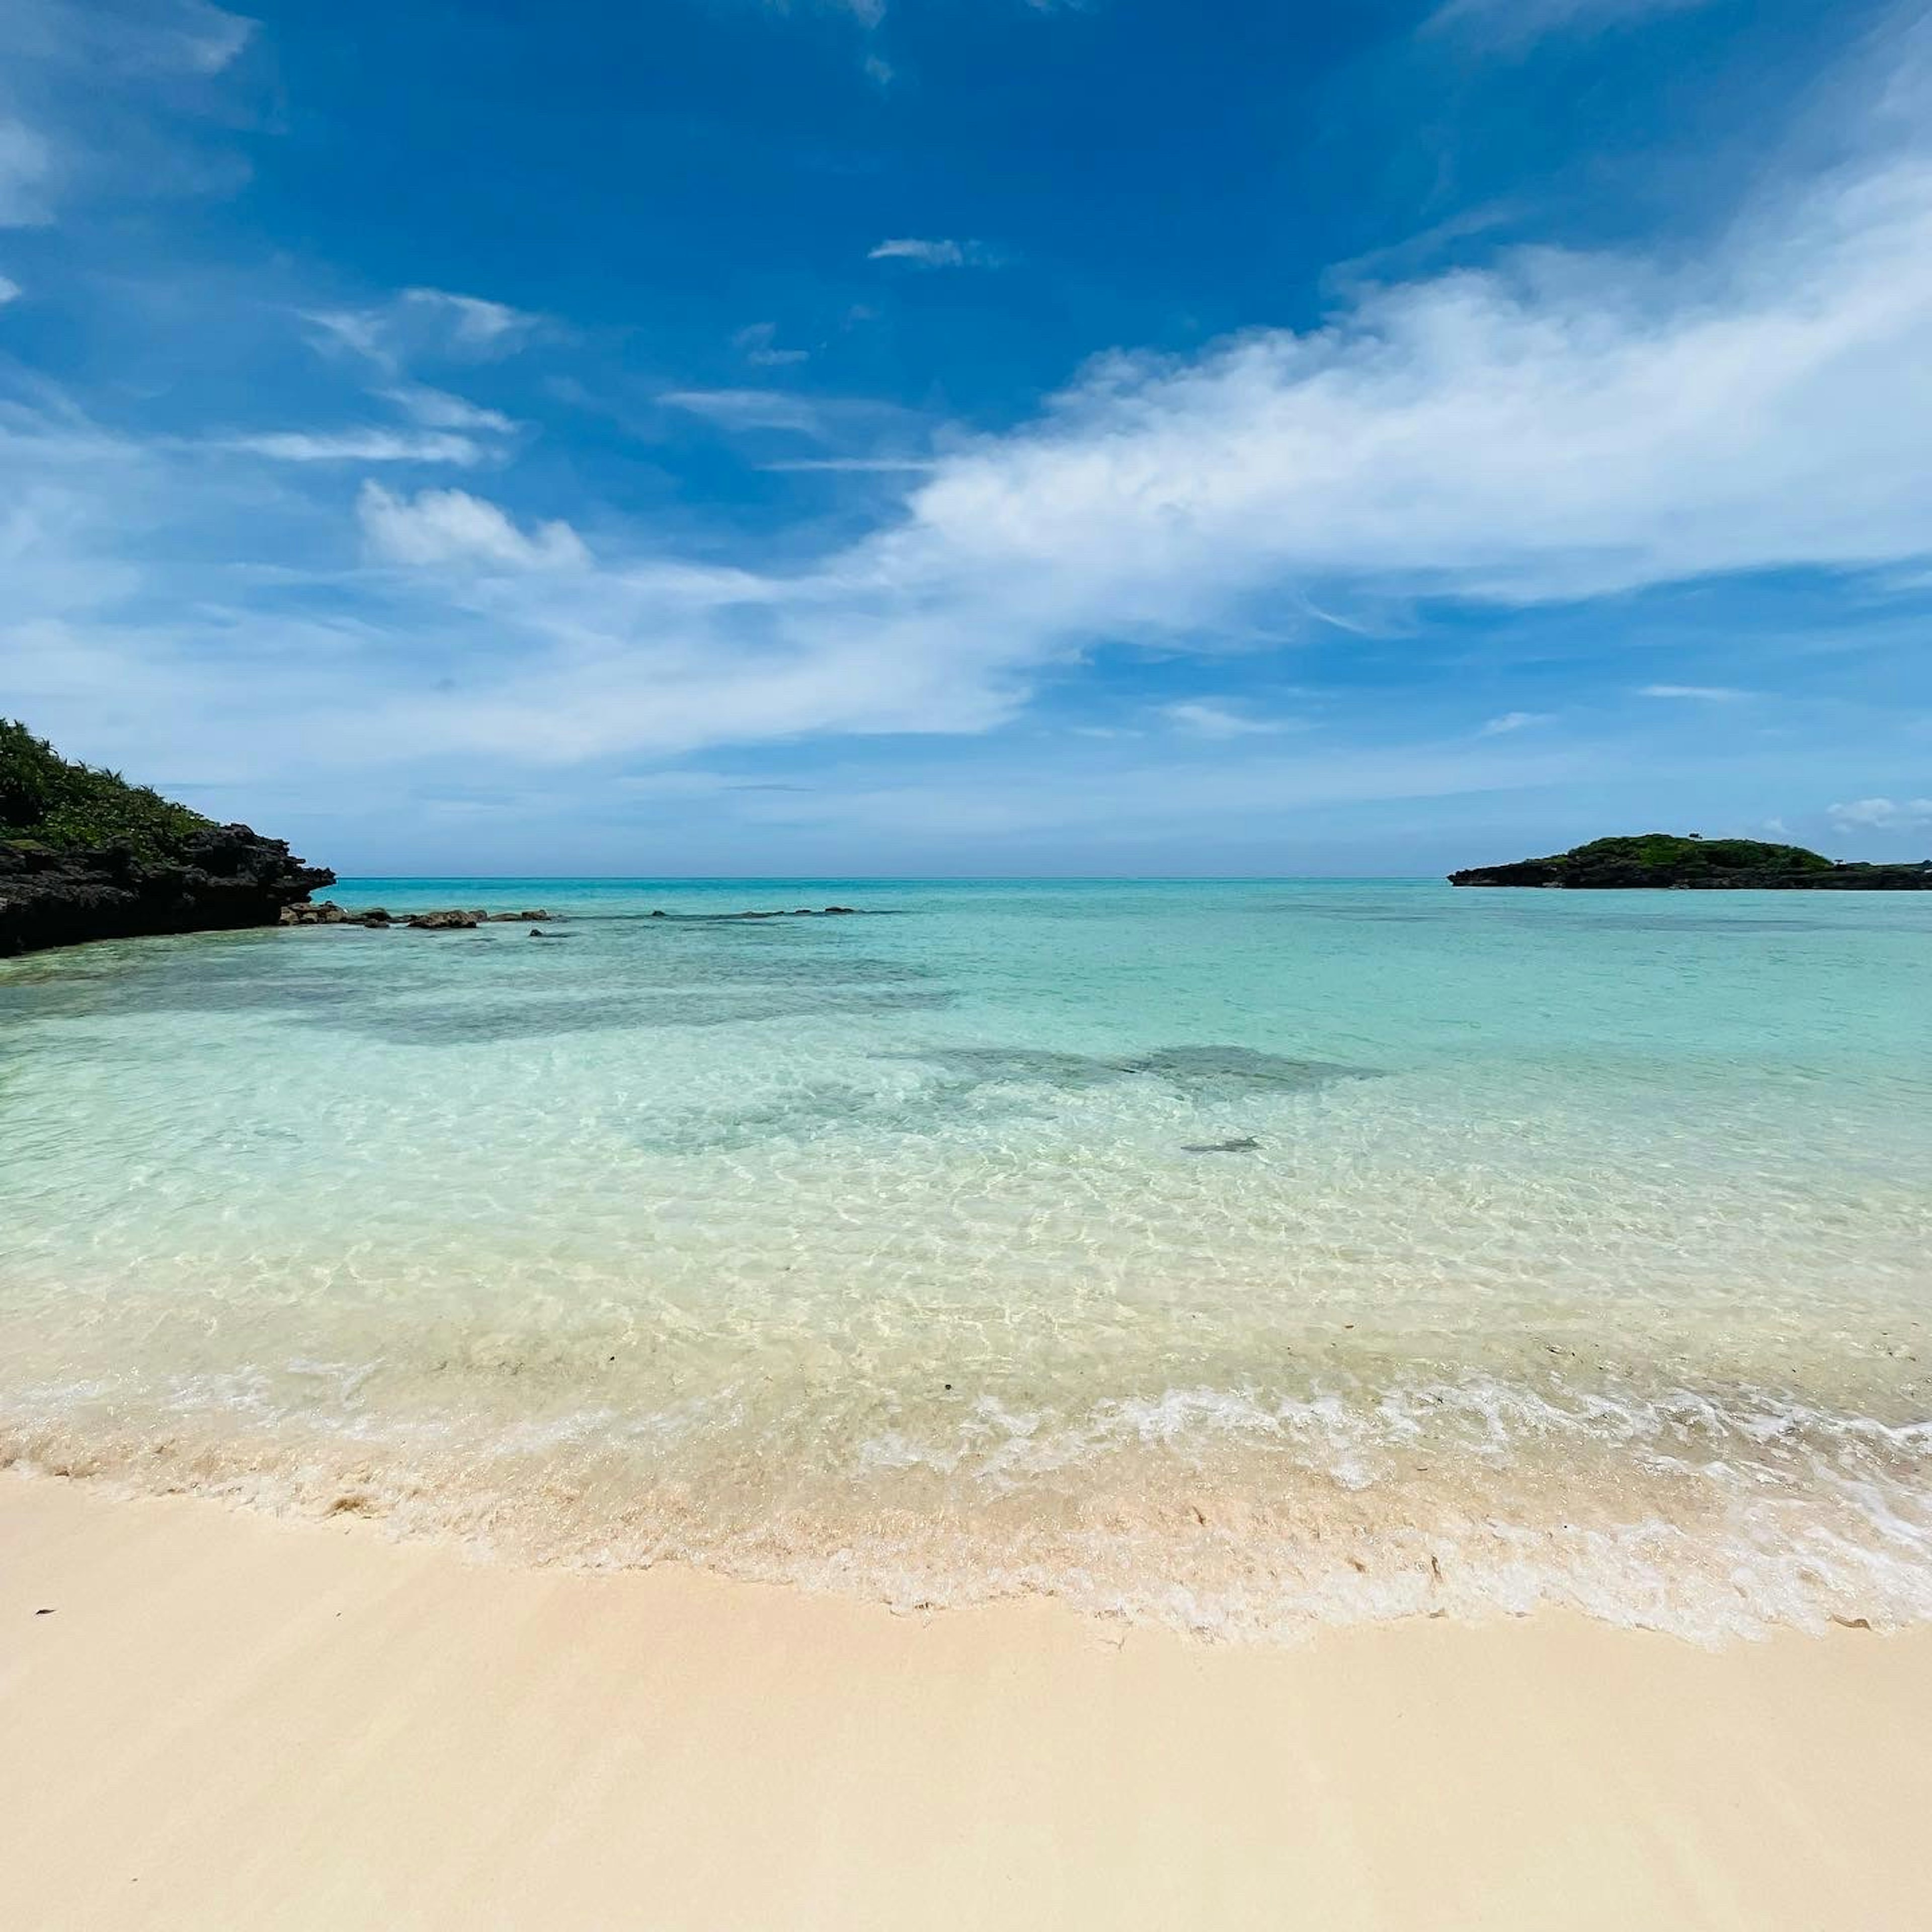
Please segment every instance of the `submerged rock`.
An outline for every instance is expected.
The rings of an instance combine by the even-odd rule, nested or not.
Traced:
[[[1182,1150],[1192,1154],[1234,1154],[1258,1150],[1261,1144],[1258,1139],[1252,1136],[1240,1136],[1210,1143],[1184,1144]]]
[[[933,1047],[888,1056],[938,1064],[954,1078],[976,1084],[1035,1084],[1075,1090],[1140,1076],[1156,1077],[1195,1099],[1238,1100],[1256,1090],[1310,1091],[1336,1082],[1371,1076],[1373,1069],[1280,1055],[1237,1045],[1188,1046],[1163,1048],[1114,1058],[1057,1049],[1017,1047]]]

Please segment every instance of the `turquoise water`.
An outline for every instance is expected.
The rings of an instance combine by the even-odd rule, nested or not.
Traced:
[[[550,908],[557,937],[310,928],[105,945],[0,966],[0,1458],[156,1489],[204,1489],[280,1509],[355,1510],[526,1561],[635,1564],[670,1558],[919,1604],[1029,1591],[1231,1636],[1287,1636],[1316,1622],[1561,1604],[1695,1635],[1932,1617],[1932,896],[1461,893],[1432,884],[984,884],[361,880],[335,889],[344,904]],[[743,922],[718,913],[832,904],[867,916]]]

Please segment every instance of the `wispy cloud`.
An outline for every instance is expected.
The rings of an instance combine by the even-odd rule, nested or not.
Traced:
[[[197,0],[8,0],[0,6],[0,226],[46,226],[87,200],[153,198],[229,190],[247,178],[247,158],[222,134],[237,124],[238,94],[219,83],[254,35],[254,22]]]
[[[404,384],[378,392],[414,421],[430,429],[510,434],[516,424],[503,413],[475,404],[460,396],[422,384]]]
[[[664,406],[704,418],[730,430],[787,430],[816,434],[822,424],[820,410],[812,399],[782,392],[757,388],[694,389],[662,392],[656,400]]]
[[[1160,707],[1161,714],[1172,724],[1199,736],[1221,739],[1274,734],[1296,728],[1293,721],[1256,716],[1237,711],[1225,703],[1207,698],[1172,702]]]
[[[802,348],[782,346],[777,342],[778,328],[776,322],[766,321],[749,325],[737,331],[732,338],[734,345],[747,362],[755,367],[782,367],[800,364],[810,360],[810,352]]]
[[[1898,800],[1877,796],[1829,806],[1827,814],[1834,826],[1841,830],[1914,830],[1932,826],[1932,798],[1916,797]]]
[[[216,75],[230,66],[254,37],[256,22],[200,0],[152,0],[134,7],[106,4],[104,0],[10,0],[0,14],[0,52],[10,58],[123,76]]]
[[[373,550],[387,560],[419,566],[468,562],[522,570],[585,568],[591,560],[583,542],[566,522],[550,521],[526,536],[497,506],[458,490],[426,490],[406,500],[372,482],[364,484],[357,503],[358,515]]]
[[[44,136],[22,120],[0,115],[0,228],[43,226],[54,218],[51,190],[53,169],[52,150]]]
[[[22,292],[20,284],[6,276],[0,275],[0,307],[20,298]]]
[[[537,317],[501,302],[431,288],[417,287],[404,291],[402,302],[436,316],[448,327],[453,345],[482,354],[506,352],[535,328]]]
[[[936,458],[886,456],[848,456],[772,461],[758,466],[764,471],[776,472],[814,472],[889,474],[929,472],[938,466]]]
[[[882,241],[868,251],[868,260],[902,261],[919,267],[930,268],[974,267],[990,268],[1003,266],[1004,259],[1000,252],[979,241],[943,238],[896,238]]]
[[[433,289],[416,286],[377,304],[304,310],[316,346],[326,351],[345,351],[392,371],[424,360],[482,362],[511,354],[525,345],[538,328],[542,318],[496,301]]]
[[[449,464],[466,466],[480,461],[485,452],[472,438],[443,432],[406,433],[370,428],[326,431],[291,431],[257,433],[220,439],[220,446],[230,451],[251,454],[280,462],[340,464],[355,462]]]
[[[1551,722],[1550,714],[1517,710],[1509,712],[1490,719],[1480,727],[1478,736],[1491,736],[1509,734]]]
[[[1631,25],[1652,16],[1688,10],[1709,3],[1709,0],[1448,0],[1425,23],[1429,31],[1460,33],[1507,49],[1519,48],[1544,35],[1558,32],[1588,34]]]
[[[1726,704],[1744,700],[1755,694],[1748,691],[1730,687],[1683,685],[1670,683],[1652,683],[1639,688],[1636,694],[1647,698],[1718,704]]]

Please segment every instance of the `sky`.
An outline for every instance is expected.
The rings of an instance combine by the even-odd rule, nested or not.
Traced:
[[[201,0],[6,0],[0,8],[0,712],[224,820],[244,819],[346,874],[1425,874],[1651,828],[1791,838],[1847,858],[1932,852],[1932,8],[1852,0],[341,0],[228,12]]]

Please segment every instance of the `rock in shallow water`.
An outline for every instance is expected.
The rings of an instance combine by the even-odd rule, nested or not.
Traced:
[[[261,838],[246,825],[232,824],[196,831],[180,839],[163,857],[142,856],[128,843],[59,851],[31,843],[0,842],[0,956],[98,940],[274,925],[315,889],[334,883],[333,872],[304,866],[283,841]]]

